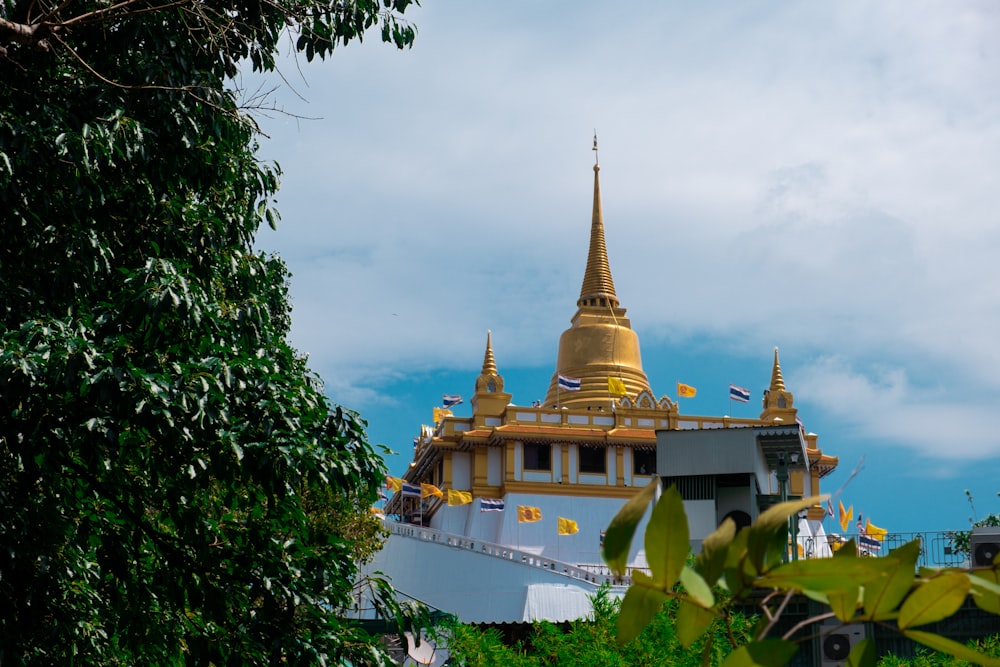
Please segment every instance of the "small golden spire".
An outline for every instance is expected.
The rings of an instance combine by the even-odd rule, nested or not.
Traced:
[[[597,154],[597,139],[595,130],[594,140],[595,162],[594,169],[595,177],[591,235],[589,252],[580,296],[577,303],[578,307],[589,306],[618,308],[619,304],[616,294],[608,260],[605,237],[600,193],[599,174],[600,167],[596,160]]]
[[[777,345],[774,349],[774,358],[770,388],[771,391],[785,391],[785,387],[779,361],[778,350]]]
[[[487,342],[483,365],[482,368],[482,375],[498,375],[498,373],[492,348],[491,339],[491,331],[487,330]]]

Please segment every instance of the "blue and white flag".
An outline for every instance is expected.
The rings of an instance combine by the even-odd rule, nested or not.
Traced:
[[[858,544],[865,549],[871,551],[879,551],[882,545],[877,539],[861,533],[858,538]]]
[[[745,403],[750,401],[750,390],[731,384],[729,386],[729,399]]]
[[[566,391],[577,391],[581,389],[581,380],[578,378],[573,378],[559,374],[557,383],[560,389]]]
[[[503,499],[480,498],[481,513],[482,512],[503,511],[505,507],[505,503]]]
[[[421,488],[419,484],[414,484],[403,482],[401,486],[401,495],[405,497],[407,496],[416,497],[421,497]]]
[[[455,395],[443,394],[442,399],[442,406],[445,408],[449,408],[459,404],[463,403],[463,398],[459,395]]]

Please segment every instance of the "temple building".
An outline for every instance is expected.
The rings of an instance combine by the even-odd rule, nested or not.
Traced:
[[[680,489],[689,514],[693,549],[728,515],[744,525],[781,498],[818,494],[822,478],[834,470],[838,460],[821,452],[816,435],[805,431],[783,377],[777,350],[758,419],[684,415],[669,396],[656,397],[642,366],[639,339],[616,293],[606,246],[598,167],[595,162],[590,245],[576,311],[559,340],[558,355],[544,401],[528,407],[514,404],[505,390],[501,364],[495,355],[493,337],[487,332],[482,366],[473,384],[470,417],[447,416],[421,431],[402,487],[385,505],[390,539],[372,567],[389,575],[398,591],[458,616],[463,622],[509,622],[574,619],[589,614],[588,594],[604,581],[619,586],[626,582],[612,580],[601,559],[603,532],[625,501],[657,475]],[[798,553],[804,557],[829,554],[822,525],[824,508],[814,507],[798,521]],[[630,567],[646,566],[640,537],[630,553]]]

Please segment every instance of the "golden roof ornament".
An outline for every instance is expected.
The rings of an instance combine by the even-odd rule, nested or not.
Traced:
[[[770,391],[784,391],[786,388],[784,383],[779,360],[777,345],[774,349],[774,357],[771,381],[770,386]]]
[[[481,374],[484,376],[493,375],[497,375],[498,373],[492,348],[491,337],[491,331],[488,330],[486,348]]]
[[[600,190],[597,135],[595,131],[593,149],[595,153],[594,178],[594,193],[590,245],[585,273],[578,302],[578,307],[591,306],[618,307],[619,303],[616,294],[607,254]],[[600,300],[604,299],[603,305]]]

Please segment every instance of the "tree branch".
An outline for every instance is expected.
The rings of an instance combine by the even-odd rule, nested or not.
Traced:
[[[9,42],[36,46],[48,51],[50,47],[46,39],[49,36],[54,34],[59,27],[47,22],[28,24],[15,22],[0,17],[0,37]]]

